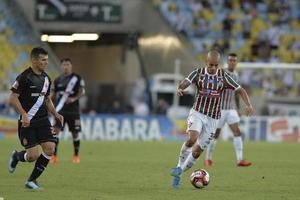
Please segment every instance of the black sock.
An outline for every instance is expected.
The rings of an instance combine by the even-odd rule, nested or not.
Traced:
[[[55,145],[54,155],[57,155],[58,146],[59,142],[59,138],[57,136],[56,140]]]
[[[74,155],[78,156],[80,145],[80,140],[73,140],[74,151]]]
[[[42,153],[37,160],[35,164],[35,166],[28,180],[28,181],[32,181],[37,179],[43,172],[47,166],[49,161],[49,156],[45,155],[47,154]]]
[[[20,151],[22,152],[18,152],[15,154],[18,161],[23,162],[27,162],[27,160],[25,160],[24,156],[26,152],[27,151]]]

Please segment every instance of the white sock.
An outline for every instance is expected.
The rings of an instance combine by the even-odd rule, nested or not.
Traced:
[[[234,137],[233,139],[236,155],[236,157],[238,162],[243,159],[243,146],[242,137],[240,136],[236,136],[238,137]]]
[[[188,156],[183,165],[181,168],[183,171],[187,171],[189,169],[197,162],[198,158],[194,158],[192,154],[192,151]]]
[[[24,155],[24,158],[25,162],[28,162],[27,155],[27,151]]]
[[[42,152],[42,154],[46,159],[50,160],[51,158],[52,157],[46,154],[47,153]]]
[[[190,153],[191,153],[192,149],[191,147],[187,147],[185,144],[185,142],[184,142],[181,148],[178,162],[177,167],[181,167],[182,169],[182,166]]]
[[[208,160],[212,160],[212,155],[214,151],[217,141],[217,140],[213,138],[210,142],[207,148],[206,153],[206,158],[204,159]]]

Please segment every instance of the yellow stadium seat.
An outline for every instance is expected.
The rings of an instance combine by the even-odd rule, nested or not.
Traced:
[[[255,18],[252,22],[251,31],[251,35],[255,35],[253,34],[257,33],[256,35],[260,32],[264,30],[267,30],[269,26],[268,25],[268,24],[263,21],[263,20],[259,18]]]
[[[233,27],[233,33],[240,33],[243,29],[242,24],[240,23],[235,23]]]
[[[204,18],[208,21],[212,20],[214,18],[214,14],[211,10],[207,9],[203,9],[203,14]]]
[[[300,23],[296,20],[292,20],[291,19],[290,24],[292,28],[292,29],[297,30],[299,30],[300,28]]]
[[[268,14],[269,19],[273,22],[277,21],[279,19],[279,15],[276,13],[272,13]]]

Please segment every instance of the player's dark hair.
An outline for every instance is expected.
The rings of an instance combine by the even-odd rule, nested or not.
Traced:
[[[39,58],[39,55],[48,55],[48,52],[44,49],[41,47],[36,47],[32,49],[30,55],[31,58]]]
[[[69,58],[63,58],[62,60],[61,58],[61,63],[65,62],[69,62],[72,63],[72,60]]]
[[[228,56],[237,57],[237,54],[235,53],[229,53]]]

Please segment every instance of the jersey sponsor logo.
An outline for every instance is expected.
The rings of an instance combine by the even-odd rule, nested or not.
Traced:
[[[219,97],[220,96],[220,92],[221,91],[217,90],[204,89],[199,91],[200,95],[207,97]]]
[[[33,85],[31,86],[29,87],[31,88],[35,88],[37,87]]]
[[[209,83],[213,83],[215,81],[213,79],[209,79],[208,82]]]
[[[31,93],[31,96],[34,97],[45,96],[47,94],[44,92],[40,93]]]

